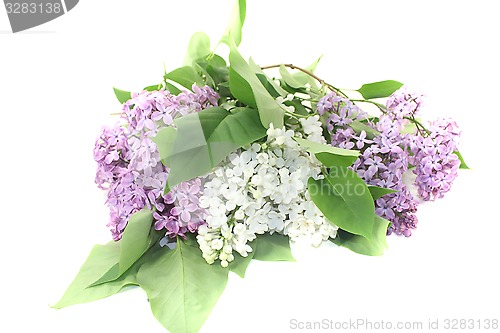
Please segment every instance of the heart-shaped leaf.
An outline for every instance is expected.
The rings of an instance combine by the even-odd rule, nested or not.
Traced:
[[[151,308],[153,313],[160,323],[173,333],[194,333],[198,331],[208,317],[227,284],[229,270],[223,268],[217,264],[210,265],[205,262],[198,247],[182,241],[178,241],[176,248],[172,250],[163,249],[157,252],[154,258],[143,265],[137,275],[137,281],[147,293]]]

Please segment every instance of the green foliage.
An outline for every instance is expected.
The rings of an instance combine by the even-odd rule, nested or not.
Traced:
[[[252,58],[250,58],[249,63],[250,69],[254,72],[261,82],[266,88],[271,95],[275,98],[279,96],[285,97],[289,93],[284,90],[281,86],[272,79],[262,70],[260,66],[256,64]]]
[[[257,109],[263,126],[269,129],[271,122],[276,129],[282,127],[284,122],[284,111],[281,107],[266,89],[247,62],[242,57],[239,53],[234,43],[232,43],[229,57],[230,61],[230,67],[229,82],[231,91],[234,97],[251,107]]]
[[[257,111],[250,108],[240,108],[238,113],[231,113],[220,107],[214,107],[176,119],[177,130],[167,128],[160,131],[153,141],[157,144],[163,163],[170,168],[168,183],[170,189],[182,182],[208,173],[228,155],[235,150],[266,136],[266,129],[261,125]]]
[[[374,186],[368,186],[368,188],[373,199],[374,200],[376,200],[387,194],[389,194],[397,192],[396,190]]]
[[[161,89],[162,88],[162,84],[157,84],[155,85],[151,85],[144,88],[143,90],[150,91],[150,92],[152,91],[156,91]]]
[[[362,122],[356,120],[349,124],[349,125],[358,135],[363,131],[365,131],[366,135],[367,140],[371,140],[375,137],[380,136],[380,132],[379,132],[371,127]]]
[[[169,80],[177,83],[186,88],[191,90],[193,84],[199,85],[203,85],[204,83],[201,77],[191,66],[185,66],[174,70],[164,75],[165,81]]]
[[[365,255],[374,256],[381,256],[387,248],[386,237],[389,221],[375,215],[374,219],[375,219],[370,239],[362,236],[356,235],[340,229],[338,231],[337,237],[330,240],[334,243],[347,248],[354,252]]]
[[[298,89],[303,87],[303,83],[298,80],[288,71],[286,67],[282,64],[279,69],[280,74],[284,82],[289,86],[293,88]]]
[[[189,43],[187,52],[185,57],[184,64],[186,66],[192,66],[199,61],[204,59],[211,54],[210,45],[210,39],[205,33],[201,32],[196,32],[191,38]]]
[[[241,277],[242,279],[243,277],[244,279],[247,268],[254,256],[255,251],[256,247],[256,242],[253,242],[249,244],[253,248],[254,252],[249,252],[247,256],[245,257],[242,256],[236,252],[233,253],[234,257],[233,261],[229,263],[229,270],[235,273]]]
[[[402,87],[403,84],[397,81],[391,80],[384,81],[376,82],[373,83],[365,84],[360,88],[357,91],[367,100],[371,99],[387,97],[397,90]]]
[[[59,308],[79,303],[88,302],[109,296],[118,292],[125,286],[130,285],[137,284],[135,277],[138,269],[142,263],[143,256],[150,248],[156,244],[159,239],[158,235],[152,230],[152,212],[146,208],[133,214],[129,221],[121,240],[117,242],[111,242],[105,245],[96,245],[93,249],[80,271],[61,299],[54,307]]]
[[[163,250],[156,253],[153,258],[144,264],[140,269],[137,275],[137,281],[147,293],[151,308],[153,313],[160,323],[173,333],[194,333],[198,331],[208,317],[227,284],[228,270],[216,264],[208,265],[204,260],[198,247],[189,242],[185,242],[178,239],[177,246],[174,250]]]
[[[114,92],[116,97],[121,104],[122,104],[131,99],[131,94],[130,92],[121,90],[113,87]]]
[[[144,253],[158,241],[158,237],[152,229],[153,213],[150,209],[145,208],[133,214],[130,218],[121,240],[117,243],[120,248],[120,254],[118,262],[98,280],[91,285],[96,285],[115,280],[127,271]]]
[[[267,233],[262,235],[258,235],[257,239],[252,243],[255,243],[253,259],[264,261],[295,261],[292,255],[290,247],[289,238],[285,236],[275,233],[271,235]]]
[[[125,286],[137,284],[135,278],[138,267],[138,264],[131,268],[117,280],[110,283],[103,284],[93,287],[89,286],[99,279],[107,272],[118,263],[120,255],[120,245],[115,242],[111,242],[105,245],[95,245],[89,256],[81,268],[79,272],[64,294],[59,302],[52,306],[53,308],[60,309],[71,305],[89,302],[110,296],[117,293]]]
[[[307,85],[308,83],[311,88],[317,89],[317,83],[315,79],[310,75],[301,71],[297,71],[297,72],[292,74],[293,78],[303,86]],[[308,72],[313,73],[314,73],[322,57],[321,55],[317,60],[316,60],[310,65],[305,68]]]
[[[342,166],[331,166],[329,174],[322,179],[317,180],[310,178],[308,183],[308,187],[311,198],[316,205],[322,212],[328,220],[332,222],[340,228],[344,230],[371,240],[374,221],[374,201],[366,184],[354,171]]]
[[[168,82],[165,82],[165,86],[167,90],[171,93],[175,95],[177,95],[182,92],[181,90],[174,85]]]
[[[315,155],[317,159],[321,162],[327,167],[340,166],[344,166],[346,167],[351,165],[355,162],[359,155],[359,151],[338,148],[327,144],[323,144],[314,142],[304,139],[299,138],[295,138],[295,141],[309,152]]]
[[[229,23],[223,36],[221,39],[221,43],[224,43],[230,46],[232,42],[237,46],[241,43],[242,37],[242,29],[245,21],[246,15],[246,0],[235,0],[233,9]]]
[[[461,163],[460,165],[460,169],[470,169],[464,160],[463,156],[462,155],[459,151],[457,151],[453,152],[457,155]]]

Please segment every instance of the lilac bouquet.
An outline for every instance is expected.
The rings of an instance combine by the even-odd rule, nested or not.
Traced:
[[[349,95],[314,74],[317,62],[306,68],[285,64],[261,67],[243,58],[238,50],[245,13],[245,1],[236,1],[236,14],[221,41],[230,47],[229,62],[211,51],[209,37],[199,32],[192,37],[184,66],[165,74],[163,82],[136,93],[115,89],[115,93],[122,106],[120,120],[114,127],[105,127],[95,143],[94,158],[97,164],[96,185],[106,192],[110,216],[108,224],[113,240],[105,245],[96,245],[73,282],[55,308],[92,301],[117,293],[129,285],[141,286],[146,292],[154,315],[171,332],[198,332],[226,286],[230,271],[243,277],[251,260],[293,261],[289,243],[304,240],[317,248],[324,242],[332,242],[364,255],[381,255],[386,249],[386,237],[392,234],[410,236],[417,225],[417,209],[420,202],[438,199],[450,190],[459,168],[467,168],[458,150],[460,130],[451,118],[422,122],[424,96],[393,80],[365,84]],[[374,104],[379,111],[369,115],[360,106]]]

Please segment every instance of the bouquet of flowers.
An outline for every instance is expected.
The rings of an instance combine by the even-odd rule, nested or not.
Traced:
[[[95,246],[77,276],[55,308],[91,301],[117,293],[129,285],[141,286],[146,292],[154,315],[171,332],[198,332],[226,286],[230,270],[243,277],[251,260],[292,261],[290,242],[305,240],[315,247],[328,241],[365,255],[382,255],[386,248],[386,236],[392,234],[410,236],[417,223],[416,211],[419,202],[440,198],[450,189],[459,168],[467,168],[458,150],[460,131],[453,120],[441,119],[425,123],[420,119],[423,96],[392,80],[365,84],[355,91],[343,91],[313,74],[319,60],[305,69],[289,64],[259,66],[251,59],[247,62],[238,51],[245,14],[245,1],[240,0],[235,3],[234,17],[220,42],[230,48],[228,62],[211,50],[209,38],[204,33],[196,33],[191,39],[184,66],[164,74],[164,82],[135,93],[115,89],[116,96],[123,105],[120,121],[115,127],[104,128],[95,145],[94,156],[97,165],[96,184],[107,193],[106,203],[110,210],[109,226],[113,239],[109,244]],[[378,111],[369,115],[360,106],[373,104]]]

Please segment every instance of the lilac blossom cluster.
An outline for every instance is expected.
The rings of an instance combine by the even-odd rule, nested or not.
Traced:
[[[449,191],[454,180],[457,176],[457,173],[460,166],[460,161],[456,153],[460,132],[457,124],[453,120],[445,119],[440,119],[431,123],[427,128],[427,137],[417,136],[410,141],[410,149],[413,154],[410,158],[410,163],[415,165],[416,183],[418,187],[418,194],[425,200],[433,200],[443,197],[445,193]]]
[[[217,105],[219,96],[208,86],[201,87],[193,86],[193,92],[185,91],[176,96],[165,90],[136,92],[123,106],[122,117],[124,124],[109,128],[104,128],[95,145],[94,158],[97,163],[96,183],[98,187],[107,191],[107,198],[106,202],[110,209],[110,220],[108,225],[115,240],[120,240],[131,215],[145,207],[155,210],[154,217],[156,230],[165,230],[168,237],[183,236],[188,232],[194,232],[204,220],[205,210],[198,206],[201,184],[199,178],[178,185],[168,194],[163,193],[168,177],[168,170],[161,162],[156,145],[151,139],[158,131],[167,126],[174,126],[173,120],[177,117],[200,111],[208,107]]]
[[[330,143],[334,146],[347,149],[359,149],[361,154],[352,167],[367,184],[392,189],[398,192],[386,195],[376,200],[376,214],[392,222],[387,233],[410,236],[418,221],[415,214],[419,203],[403,180],[403,176],[411,167],[417,176],[415,182],[420,197],[425,200],[441,197],[448,191],[455,177],[460,163],[455,153],[460,133],[455,122],[442,120],[433,122],[426,129],[415,119],[422,107],[423,95],[409,91],[406,87],[402,87],[388,98],[384,112],[376,121],[372,120],[360,109],[347,98],[333,93],[328,94],[318,102],[317,109],[330,136]],[[419,125],[412,131],[408,131],[415,124]]]

